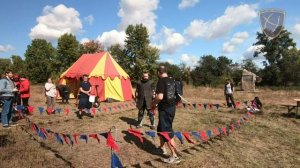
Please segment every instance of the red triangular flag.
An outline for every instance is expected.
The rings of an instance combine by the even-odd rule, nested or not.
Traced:
[[[49,107],[48,109],[47,107],[47,112],[48,114],[52,114],[53,113],[53,109]]]
[[[143,143],[144,141],[143,136],[142,138],[142,134],[139,130],[129,129],[128,128],[128,132],[135,136],[139,138],[140,142]]]
[[[240,102],[236,102],[236,107],[239,107],[240,106]]]
[[[100,143],[100,139],[98,138],[97,134],[91,134],[88,136],[95,139],[99,142],[97,143]]]
[[[76,133],[72,135],[74,136],[73,137],[74,139],[76,144],[78,144],[77,137],[80,135]]]
[[[117,145],[111,134],[111,132],[108,132],[107,139],[107,145],[111,147],[114,151],[118,151],[119,150]]]
[[[214,128],[213,131],[214,136],[215,135],[219,135],[219,133],[218,128]]]
[[[202,106],[202,104],[198,104],[199,110]]]
[[[66,107],[65,112],[67,116],[70,112],[70,109],[68,108],[67,109]]]
[[[104,107],[103,106],[102,111],[106,112],[108,110],[106,109],[108,108]]]
[[[207,136],[206,131],[201,131],[200,134],[204,142],[208,141],[207,140]]]
[[[231,131],[234,132],[234,124],[231,124],[230,127]]]
[[[211,108],[212,110],[213,105],[211,104],[208,105],[210,110]]]
[[[222,130],[225,136],[227,133],[227,131],[226,126],[222,128]]]
[[[27,107],[27,108],[29,112],[30,115],[32,115],[34,110],[34,107],[30,106]]]
[[[252,113],[248,112],[247,111],[247,115],[252,118],[254,118],[254,115]]]
[[[91,111],[93,115],[96,115],[96,108],[91,108]]]
[[[195,143],[191,140],[190,133],[188,132],[182,132],[182,134],[188,142],[193,144]]]
[[[159,132],[157,133],[161,135],[168,141],[172,140],[171,139],[168,132]]]
[[[63,138],[66,144],[67,143],[69,146],[69,143],[67,139],[67,136],[64,134],[62,134]]]
[[[241,123],[239,119],[237,122],[238,126],[241,126]]]

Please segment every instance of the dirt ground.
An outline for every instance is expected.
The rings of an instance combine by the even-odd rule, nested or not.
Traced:
[[[255,93],[235,92],[235,100],[241,102],[240,109],[244,109],[243,101],[250,100],[255,96],[259,96],[264,106],[263,113],[259,115],[229,136],[221,138],[215,138],[207,144],[196,143],[195,145],[186,143],[181,144],[176,140],[181,156],[182,162],[176,165],[170,165],[160,162],[162,157],[154,151],[159,142],[157,138],[152,139],[145,135],[145,144],[141,144],[137,138],[129,134],[126,130],[136,123],[137,113],[136,109],[117,112],[100,112],[93,118],[85,117],[80,121],[72,111],[69,115],[59,114],[48,115],[46,114],[40,115],[36,109],[30,119],[41,127],[48,128],[56,132],[68,134],[78,133],[83,134],[106,132],[113,126],[117,127],[117,132],[113,134],[117,141],[120,149],[118,155],[124,166],[129,167],[248,167],[300,167],[300,110],[297,115],[286,115],[287,111],[281,104],[290,103],[295,103],[293,99],[300,98],[300,91],[292,90],[280,90],[262,89]],[[106,140],[100,136],[100,144],[94,139],[90,138],[87,144],[79,139],[79,144],[72,146],[59,144],[53,135],[46,140],[42,140],[28,127],[28,123],[24,119],[19,121],[19,126],[6,130],[0,129],[0,168],[22,167],[26,168],[55,167],[74,167],[79,168],[110,167],[110,159],[111,151],[106,145]],[[219,109],[196,109],[191,108],[178,108],[174,122],[174,131],[194,131],[205,130],[223,126],[238,118],[242,115],[241,110],[234,110],[223,107]],[[203,87],[196,88],[188,86],[184,90],[185,99],[193,103],[217,103],[221,104],[225,102],[222,89],[207,88]],[[32,86],[30,104],[35,107],[46,105],[42,86]],[[57,103],[57,107],[75,109],[74,101],[69,105],[62,105]],[[145,126],[140,131],[150,130],[147,116],[144,120]],[[111,106],[119,103],[102,103],[101,106]]]

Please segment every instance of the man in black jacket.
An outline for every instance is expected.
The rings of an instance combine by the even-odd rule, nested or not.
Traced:
[[[141,128],[142,126],[142,121],[144,117],[145,111],[146,110],[148,115],[150,119],[151,126],[150,127],[151,129],[155,129],[154,122],[154,115],[152,111],[151,113],[151,104],[154,93],[154,88],[153,83],[150,79],[149,81],[149,76],[148,72],[144,72],[141,81],[138,83],[135,94],[137,103],[136,104],[139,111],[138,114],[138,123],[137,128]]]

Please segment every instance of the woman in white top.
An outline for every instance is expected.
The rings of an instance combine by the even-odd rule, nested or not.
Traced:
[[[55,111],[55,107],[56,93],[56,86],[53,84],[52,79],[53,78],[48,78],[48,80],[46,84],[45,85],[45,93],[47,100],[47,109],[51,109],[52,111],[50,112],[54,112]]]

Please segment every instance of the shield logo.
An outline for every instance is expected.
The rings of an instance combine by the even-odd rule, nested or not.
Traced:
[[[283,25],[285,17],[285,12],[281,10],[273,9],[266,9],[268,10],[264,10],[260,11],[259,16],[260,14],[260,22],[262,30],[264,33],[266,35],[271,38],[274,38],[279,35],[282,29],[283,29]]]

